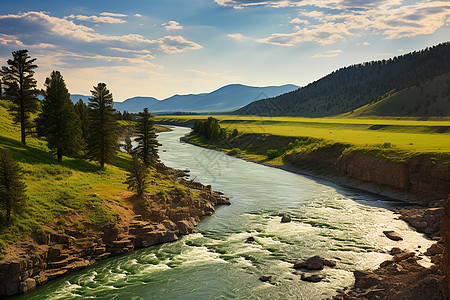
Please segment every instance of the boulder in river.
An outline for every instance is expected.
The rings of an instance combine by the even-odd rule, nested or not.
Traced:
[[[384,234],[390,239],[396,241],[400,241],[404,239],[397,233],[398,232],[393,231],[383,231]]]
[[[281,223],[286,223],[291,222],[291,217],[288,215],[283,215],[283,217],[281,219]]]
[[[314,282],[314,283],[322,281],[325,277],[325,276],[317,274],[310,275],[302,274],[301,275],[301,280],[303,281]]]
[[[252,236],[251,236],[247,238],[245,242],[248,243],[250,243],[255,242],[255,238]]]
[[[311,257],[304,261],[298,261],[294,263],[294,268],[297,269],[320,270],[322,270],[324,266],[334,267],[336,266],[336,262],[331,260],[326,259],[316,255],[316,256]]]
[[[272,278],[272,276],[268,275],[264,275],[260,277],[259,280],[263,282],[270,282]]]

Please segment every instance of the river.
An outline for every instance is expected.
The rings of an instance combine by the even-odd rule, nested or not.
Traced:
[[[25,295],[19,296],[14,299],[174,299],[325,299],[335,294],[335,290],[353,284],[352,270],[374,268],[391,256],[386,252],[394,246],[407,249],[425,251],[432,243],[420,234],[412,230],[390,210],[403,204],[382,197],[357,190],[340,187],[327,182],[237,159],[218,152],[179,142],[179,138],[190,130],[185,128],[175,127],[174,131],[161,133],[159,137],[161,159],[167,166],[191,170],[191,177],[205,184],[211,184],[214,190],[222,191],[231,198],[232,205],[218,208],[213,216],[207,217],[198,225],[196,233],[183,237],[179,241],[139,250],[123,256],[108,259],[78,272],[50,282]],[[307,258],[315,254],[337,261],[337,267],[317,271],[327,277],[321,283],[309,283],[300,280],[300,276],[293,274],[291,261]],[[394,242],[385,237],[382,230],[395,230],[403,236],[404,241]],[[273,275],[272,283],[263,283],[257,279],[262,275]],[[280,224],[280,215],[288,213],[294,221]],[[255,236],[256,243],[245,243],[246,238]]]

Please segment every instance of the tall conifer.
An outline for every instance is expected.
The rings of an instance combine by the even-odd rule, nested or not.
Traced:
[[[14,118],[15,123],[19,123],[21,128],[21,142],[26,145],[26,135],[30,133],[33,126],[33,124],[30,119],[30,114],[36,112],[38,108],[38,101],[36,97],[37,92],[36,87],[36,81],[34,78],[34,71],[37,67],[37,65],[33,64],[36,58],[31,59],[27,49],[12,52],[13,58],[7,61],[7,66],[3,66],[1,72],[3,77],[4,91],[4,97],[13,102],[10,111]]]
[[[73,156],[77,155],[84,145],[82,138],[82,133],[80,125],[80,121],[76,113],[64,80],[59,71],[52,71],[50,77],[47,77],[45,83],[45,89],[43,92],[44,98],[42,102],[42,111],[36,121],[38,134],[45,137],[48,143],[48,148],[57,155],[57,158],[61,163],[63,155],[68,156]]]
[[[104,167],[104,164],[114,162],[119,148],[118,137],[118,129],[119,125],[115,115],[115,110],[113,107],[113,96],[107,88],[105,83],[98,83],[91,92],[92,96],[89,100],[89,125],[88,148],[88,156],[100,163],[101,167]]]
[[[145,165],[148,166],[155,163],[159,160],[158,151],[158,146],[160,146],[156,138],[154,123],[152,115],[149,113],[148,108],[144,108],[143,112],[139,112],[139,117],[137,121],[136,127],[138,135],[135,140],[138,144],[135,151],[138,157],[141,158]]]

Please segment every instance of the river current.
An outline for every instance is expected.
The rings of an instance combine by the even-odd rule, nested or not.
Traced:
[[[345,188],[327,182],[237,159],[215,151],[180,142],[179,138],[190,131],[185,128],[175,127],[173,131],[159,134],[161,161],[171,167],[191,170],[191,178],[222,192],[231,199],[232,205],[219,207],[214,215],[204,218],[199,224],[195,233],[181,238],[178,242],[149,247],[121,256],[108,259],[83,270],[50,282],[25,295],[19,296],[13,299],[233,299],[325,299],[335,294],[335,290],[353,284],[353,270],[375,268],[383,261],[392,257],[387,253],[393,246],[416,251],[425,251],[432,243],[413,230],[389,209],[403,205],[398,202],[358,190]],[[325,275],[326,279],[318,283],[301,282],[299,275],[293,274],[292,261],[309,258],[314,254],[337,261],[337,266],[316,272]],[[396,230],[405,240],[398,242],[391,241],[383,234],[383,230]],[[263,283],[257,279],[262,275],[272,275],[272,283]],[[293,221],[289,223],[279,223],[282,214],[289,214]],[[257,241],[253,243],[244,242],[251,235]]]

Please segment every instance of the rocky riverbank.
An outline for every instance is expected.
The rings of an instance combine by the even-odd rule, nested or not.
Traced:
[[[168,176],[178,180],[189,189],[186,194],[177,190],[167,191],[164,197],[149,196],[144,199],[138,199],[130,193],[124,191],[123,198],[123,206],[112,202],[110,208],[117,212],[117,223],[102,224],[97,228],[78,228],[81,217],[74,212],[67,213],[64,217],[68,223],[64,232],[56,232],[51,226],[47,226],[44,232],[34,235],[27,240],[16,243],[8,248],[6,255],[0,262],[0,295],[11,295],[27,292],[53,279],[84,268],[109,257],[124,254],[136,249],[178,240],[180,236],[191,233],[202,217],[213,214],[217,205],[230,205],[230,201],[220,192],[211,191],[211,186],[205,186],[200,183],[183,179],[189,171],[175,170],[160,164],[157,169],[162,176]]]
[[[446,201],[438,198],[449,191],[449,166],[431,163],[429,158],[420,157],[403,162],[396,162],[388,161],[376,156],[372,157],[368,154],[344,158],[338,157],[331,157],[325,153],[314,153],[305,157],[289,158],[286,165],[274,165],[240,156],[239,157],[246,160],[332,182],[345,186],[360,189],[417,205],[397,210],[399,217],[408,223],[418,231],[437,241],[425,254],[428,258],[398,249],[393,249],[393,259],[382,263],[378,269],[371,271],[355,271],[355,284],[351,289],[343,290],[333,299],[444,299],[444,268],[443,264],[444,250],[448,252],[441,238],[441,223],[445,218],[450,219],[450,215],[444,216]],[[325,175],[302,169],[302,165],[306,167],[316,163],[327,165],[337,169],[336,175]],[[418,260],[429,260],[431,265],[427,266],[419,264]],[[200,146],[186,138],[182,138],[183,141]],[[209,147],[216,150],[226,152],[222,149]]]

